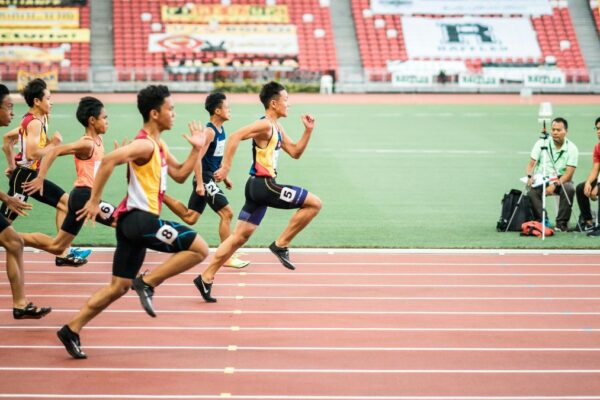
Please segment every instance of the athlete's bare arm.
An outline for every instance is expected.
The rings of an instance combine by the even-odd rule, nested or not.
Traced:
[[[19,134],[19,128],[15,128],[5,134],[3,138],[3,144],[2,149],[5,155],[7,162],[7,167],[5,171],[5,175],[10,176],[12,172],[16,167],[15,156],[14,151],[14,147],[18,140]]]
[[[202,125],[192,120],[188,125],[191,136],[184,135],[184,138],[189,142],[192,147],[191,151],[187,158],[183,163],[179,163],[169,151],[167,158],[168,172],[169,176],[179,183],[183,183],[195,168],[198,163],[198,159],[201,151],[205,146],[205,139],[203,135]]]
[[[311,135],[314,128],[315,122],[314,118],[311,115],[307,114],[301,116],[302,122],[304,126],[304,132],[302,136],[298,142],[294,143],[286,133],[282,130],[282,149],[287,153],[294,159],[299,159],[305,150],[308,144]]]
[[[216,181],[219,182],[226,180],[231,167],[232,161],[241,140],[254,139],[260,147],[267,144],[271,134],[271,124],[267,119],[262,119],[239,129],[229,136],[225,147],[224,156],[220,168],[215,172],[214,176]]]
[[[86,158],[90,156],[93,151],[93,141],[87,139],[81,138],[75,142],[57,146],[50,149],[42,160],[40,165],[40,169],[37,177],[30,181],[23,184],[23,188],[28,195],[31,195],[39,191],[43,197],[43,182],[47,175],[49,169],[57,157],[67,155],[75,155],[80,158]]]
[[[38,160],[45,156],[53,147],[58,145],[62,142],[62,137],[59,132],[55,132],[51,139],[50,143],[46,147],[42,148],[39,147],[40,135],[43,128],[41,121],[34,119],[27,125],[26,146],[26,154],[23,154],[27,160]]]

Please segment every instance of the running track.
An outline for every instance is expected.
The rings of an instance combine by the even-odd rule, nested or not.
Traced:
[[[88,360],[71,360],[55,335],[56,330],[70,319],[89,295],[109,281],[112,252],[99,250],[90,256],[90,263],[81,269],[56,268],[48,254],[26,252],[28,297],[39,305],[51,305],[54,311],[42,320],[16,321],[11,318],[10,293],[3,260],[0,267],[0,398],[25,399],[513,399],[600,399],[600,253],[586,254],[457,253],[351,252],[321,250],[291,253],[299,269],[286,271],[271,255],[258,250],[245,256],[253,265],[243,270],[222,269],[212,291],[219,300],[216,304],[203,303],[191,281],[203,266],[171,279],[157,289],[154,302],[158,317],[153,320],[142,311],[137,296],[131,292],[98,317],[82,333],[82,344]],[[145,268],[154,267],[165,256],[149,252]]]

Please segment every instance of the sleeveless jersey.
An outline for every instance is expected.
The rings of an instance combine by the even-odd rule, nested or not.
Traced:
[[[102,138],[98,135],[99,144],[96,143],[93,138],[84,135],[84,139],[94,141],[93,146],[92,155],[86,159],[81,159],[76,156],[74,156],[77,177],[74,183],[74,187],[87,187],[92,188],[96,173],[104,155],[104,148]]]
[[[115,217],[123,213],[136,209],[149,212],[158,216],[160,213],[167,182],[167,157],[168,151],[165,143],[160,139],[158,143],[149,135],[144,130],[140,130],[135,139],[148,139],[152,141],[154,145],[154,150],[151,158],[145,165],[138,165],[134,162],[128,162],[128,188],[127,195],[119,205],[115,213]]]
[[[41,119],[34,116],[31,112],[27,112],[23,118],[19,128],[20,151],[15,158],[16,164],[20,167],[38,171],[40,167],[40,160],[29,160],[26,158],[27,140],[26,142],[27,134],[27,127],[32,120],[36,119],[42,123],[42,129],[40,133],[40,140],[37,147],[42,148],[46,147],[47,141],[47,118]]]
[[[214,139],[210,144],[205,154],[202,159],[202,167],[203,173],[208,172],[213,173],[220,168],[223,157],[225,146],[225,136],[226,138],[224,127],[221,127],[221,131],[218,130],[215,125],[210,122],[206,126],[211,128],[215,133]]]
[[[272,128],[271,135],[267,144],[264,148],[258,146],[254,139],[252,143],[253,161],[249,174],[253,176],[262,177],[268,177],[275,178],[277,174],[277,164],[282,137],[280,132],[276,129],[275,124],[272,124]]]

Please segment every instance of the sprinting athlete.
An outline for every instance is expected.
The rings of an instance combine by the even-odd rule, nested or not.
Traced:
[[[233,157],[241,140],[252,139],[253,162],[245,189],[246,201],[239,215],[237,224],[232,235],[221,243],[207,268],[193,281],[206,302],[216,302],[215,298],[210,295],[214,276],[227,259],[249,239],[263,219],[268,207],[283,209],[298,209],[289,222],[285,229],[269,248],[286,268],[293,270],[295,267],[289,259],[288,245],[297,234],[317,215],[321,208],[321,202],[319,198],[305,189],[296,186],[280,184],[275,181],[279,151],[281,148],[293,158],[298,159],[306,149],[314,127],[314,119],[310,114],[301,117],[305,129],[301,138],[296,144],[291,140],[279,123],[279,119],[288,116],[288,93],[282,85],[276,82],[270,82],[263,86],[260,95],[260,99],[265,108],[265,117],[238,130],[230,136],[226,146],[221,168],[214,173],[215,181],[222,181],[226,179],[231,168]]]
[[[117,244],[114,256],[111,283],[91,296],[77,315],[56,333],[71,357],[80,359],[88,357],[81,349],[79,333],[84,326],[107,307],[122,296],[131,288],[135,290],[145,311],[152,317],[156,316],[152,302],[154,289],[168,278],[183,272],[204,260],[208,254],[208,246],[200,236],[187,226],[160,219],[160,213],[167,182],[167,175],[182,184],[193,170],[204,143],[201,126],[194,122],[189,124],[191,136],[183,136],[192,146],[192,150],[185,162],[181,164],[173,157],[160,137],[162,132],[172,128],[174,119],[174,107],[167,87],[150,85],[138,93],[137,104],[144,121],[143,127],[132,142],[108,154],[103,158],[95,178],[90,199],[78,213],[79,219],[94,220],[101,212],[99,204],[102,192],[115,166],[127,163],[128,173],[128,184],[127,195],[115,211]],[[158,267],[143,275],[137,275],[144,261],[147,248],[174,254]]]
[[[21,234],[25,244],[57,255],[62,254],[68,248],[83,226],[84,220],[77,220],[76,212],[83,208],[85,204],[90,198],[96,172],[104,155],[103,136],[108,128],[108,118],[103,103],[95,97],[85,97],[80,100],[76,114],[78,121],[85,127],[85,134],[75,142],[58,146],[49,151],[42,160],[40,169],[37,177],[23,185],[26,194],[31,196],[38,193],[43,196],[45,178],[49,169],[58,156],[73,155],[75,163],[77,177],[68,198],[68,212],[56,237],[52,238],[42,233],[25,233]],[[116,208],[108,203],[100,202],[100,212],[95,220],[109,227],[113,222],[112,214]]]
[[[13,133],[10,131],[5,141],[4,149],[9,167],[15,166],[10,175],[8,195],[17,197],[26,202],[29,196],[23,189],[23,184],[37,177],[41,160],[44,156],[62,141],[60,133],[56,132],[49,141],[47,133],[48,127],[48,118],[52,105],[50,101],[51,93],[42,79],[34,79],[27,84],[23,92],[24,97],[29,109],[23,118],[18,133],[18,139],[20,146],[20,153],[14,158],[12,152],[12,147],[5,145],[12,142]],[[68,194],[58,186],[49,180],[43,180],[43,195],[37,192],[31,196],[38,201],[56,208],[56,225],[58,231],[65,218],[68,207]],[[55,262],[57,266],[66,265],[78,266],[87,263],[86,258],[90,251],[82,253],[75,249],[70,252],[66,252],[56,257]],[[17,218],[18,214],[11,212],[4,203],[0,209],[0,213],[11,223]]]
[[[189,199],[187,208],[179,201],[165,194],[164,200],[166,205],[187,224],[192,225],[196,223],[208,204],[211,209],[220,216],[219,229],[219,234],[221,242],[231,235],[230,227],[233,216],[233,211],[224,193],[214,180],[214,173],[220,166],[223,156],[226,135],[223,124],[231,118],[231,112],[225,94],[218,92],[209,95],[205,101],[205,108],[210,116],[210,121],[204,130],[204,135],[207,143],[201,153],[202,160],[196,165],[192,192]],[[250,262],[241,260],[234,254],[223,266],[240,269],[247,266]],[[232,189],[232,183],[229,179],[225,179],[224,183],[227,189]],[[201,184],[197,183],[201,179]]]
[[[8,220],[4,216],[0,215],[0,244],[6,251],[6,271],[10,284],[13,303],[13,319],[40,319],[51,311],[51,307],[36,307],[33,303],[29,302],[25,294],[24,281],[23,242]],[[13,110],[13,104],[8,88],[4,85],[0,83],[0,126],[4,127],[9,125],[14,115]],[[26,211],[33,207],[16,197],[10,196],[3,192],[0,192],[0,199],[6,206],[6,208],[17,215],[27,216]]]

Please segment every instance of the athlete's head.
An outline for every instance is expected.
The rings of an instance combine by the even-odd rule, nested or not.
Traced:
[[[260,93],[260,99],[266,111],[270,109],[276,112],[278,117],[286,117],[288,112],[288,94],[284,86],[276,82],[272,81],[264,85]]]
[[[51,106],[50,97],[50,92],[47,88],[46,82],[43,79],[37,78],[29,82],[26,86],[23,91],[23,96],[27,104],[31,108],[38,108],[40,112],[46,115],[50,113]]]
[[[205,108],[209,113],[211,117],[215,115],[219,116],[223,121],[228,121],[231,117],[231,113],[228,102],[224,93],[220,92],[215,92],[206,97],[205,104]]]
[[[157,123],[161,131],[171,129],[175,115],[170,93],[168,87],[163,85],[150,85],[140,91],[137,97],[137,103],[138,109],[142,116],[145,123],[153,121]]]
[[[11,122],[14,115],[12,99],[11,100],[10,92],[6,86],[0,83],[0,126],[8,126]]]
[[[598,117],[595,122],[595,127],[598,138],[600,141],[600,117]]]
[[[97,134],[104,134],[108,128],[108,117],[105,111],[103,103],[99,99],[89,96],[81,98],[76,112],[76,116],[79,122],[86,128],[92,128]]]

